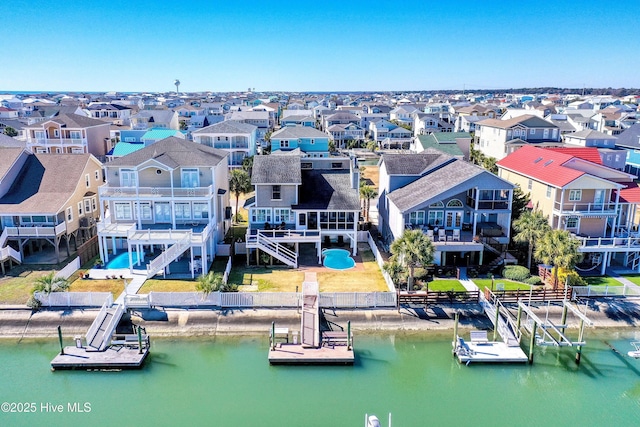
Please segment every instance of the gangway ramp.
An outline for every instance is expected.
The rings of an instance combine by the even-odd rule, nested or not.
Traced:
[[[113,304],[112,298],[109,298],[103,305],[100,311],[88,331],[85,337],[86,339],[87,346],[97,351],[104,351],[110,344],[111,338],[117,326],[121,319],[124,312],[124,306],[121,304]]]
[[[320,347],[319,318],[319,288],[317,280],[316,273],[305,272],[305,280],[302,285],[303,296],[302,301],[301,331],[302,335],[301,340],[303,346],[314,347]]]
[[[497,298],[493,298],[494,303],[483,297],[481,297],[481,304],[485,313],[489,318],[500,336],[508,346],[520,346],[520,332],[509,315],[507,310]]]

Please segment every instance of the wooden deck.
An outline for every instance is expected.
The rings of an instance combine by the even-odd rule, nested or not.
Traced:
[[[93,370],[135,369],[141,367],[149,353],[149,346],[143,348],[142,353],[139,353],[137,346],[123,346],[117,345],[108,347],[105,351],[87,351],[87,348],[69,347],[64,347],[64,354],[58,354],[51,362],[52,370],[74,369]]]
[[[299,344],[277,343],[274,349],[270,349],[268,356],[270,364],[309,365],[352,365],[355,359],[353,349],[349,350],[346,345],[324,345],[318,348],[304,347]]]
[[[519,346],[509,346],[503,342],[473,342],[465,341],[459,338],[454,349],[454,354],[460,363],[470,364],[471,363],[524,363],[528,361],[528,357]]]

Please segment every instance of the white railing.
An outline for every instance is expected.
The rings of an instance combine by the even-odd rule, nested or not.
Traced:
[[[223,281],[226,285],[228,283],[228,279],[231,271],[232,265],[232,257],[230,256],[226,265],[225,270],[223,274]]]
[[[581,249],[584,250],[590,248],[618,248],[622,247],[635,248],[640,247],[640,236],[624,237],[589,237],[575,236],[581,243]]]
[[[163,269],[189,248],[191,241],[191,236],[189,232],[183,239],[178,241],[150,262],[147,266],[147,279],[153,276]]]
[[[259,231],[257,238],[257,244],[260,249],[273,256],[274,256],[288,265],[295,267],[297,267],[297,254],[278,243],[265,236]]]
[[[133,308],[150,308],[151,306],[150,301],[149,294],[128,294],[124,296],[124,305],[126,309]]]
[[[44,145],[80,145],[87,146],[87,139],[81,138],[35,138],[33,143]]]
[[[189,188],[173,187],[175,188],[159,187],[123,187],[104,185],[99,188],[99,194],[100,198],[124,198],[142,196],[146,198],[184,197],[210,197],[213,193],[213,186],[203,187]]]
[[[66,232],[66,224],[67,223],[63,222],[59,224],[54,226],[32,226],[10,227],[5,228],[9,236],[16,237],[54,237],[65,232]]]
[[[45,307],[100,307],[106,304],[111,305],[113,300],[112,298],[112,294],[108,292],[53,292],[48,294],[41,292],[35,292],[34,297]]]
[[[302,241],[300,240],[319,241],[320,239],[320,232],[317,230],[297,230],[287,229],[285,230],[258,230],[257,234],[266,237],[275,241],[279,240]],[[248,229],[248,236],[250,232]]]
[[[109,345],[113,334],[121,318],[124,311],[124,304],[117,304],[114,311],[113,316],[109,320],[107,324],[105,325],[101,343],[98,349],[101,351],[105,350]]]
[[[621,286],[593,286],[579,286],[573,287],[573,298],[586,297],[595,297],[618,296],[640,296],[640,292],[637,287],[625,285]]]
[[[575,203],[565,202],[562,204],[559,202],[554,202],[554,210],[559,212],[566,213],[616,213],[617,203]]]
[[[61,277],[65,279],[67,279],[75,272],[81,267],[80,258],[81,257],[77,257],[69,263],[62,269],[58,271],[55,275],[55,277]]]
[[[396,287],[388,273],[383,270],[383,267],[385,262],[377,247],[377,246],[369,231],[367,241],[369,245],[379,267],[382,275],[388,287],[389,291],[395,293],[396,291]]]
[[[214,306],[222,308],[293,308],[300,307],[302,294],[293,292],[286,293],[246,292],[213,292],[207,295],[196,292],[151,292],[148,299],[152,307],[187,307]],[[341,308],[346,309],[369,308],[396,307],[396,292],[357,293],[320,293],[319,303],[321,308]]]
[[[96,318],[90,327],[85,336],[86,341],[89,342],[96,334],[101,324],[95,320],[102,319],[105,315],[107,311],[113,304],[113,297],[111,293],[109,293],[101,308]]]
[[[153,229],[139,230],[136,228],[131,228],[127,233],[127,240],[132,243],[140,243],[144,244],[180,241],[188,239],[190,243],[193,233],[191,230],[159,229],[151,230]]]
[[[7,229],[5,228],[0,236],[0,261],[4,261],[10,257],[14,258],[17,262],[21,263],[22,261],[20,252],[16,250],[9,246],[6,246],[9,234]]]

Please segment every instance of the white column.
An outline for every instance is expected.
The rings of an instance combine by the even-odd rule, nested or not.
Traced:
[[[108,260],[106,259],[104,247],[103,248],[104,243],[104,239],[101,235],[98,239],[99,245],[99,252],[100,258],[105,264],[105,266],[107,261],[108,263]]]
[[[194,265],[194,257],[192,249],[190,252],[190,267],[191,275],[192,279],[195,278]]]

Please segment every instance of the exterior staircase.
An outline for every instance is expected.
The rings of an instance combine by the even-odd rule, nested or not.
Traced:
[[[9,259],[13,259],[15,262],[20,263],[22,262],[22,258],[20,252],[7,245],[8,235],[8,231],[6,227],[0,236],[0,262]]]
[[[630,252],[626,253],[624,262],[626,267],[632,270],[637,271],[638,271],[640,264],[640,252],[635,251],[637,252]]]
[[[147,279],[154,276],[160,272],[167,266],[185,252],[190,247],[191,239],[191,234],[187,234],[164,251],[157,257],[152,260],[147,266]]]
[[[298,264],[298,255],[293,251],[289,249],[282,244],[266,236],[259,231],[256,235],[247,240],[247,248],[257,248],[274,257],[289,266],[297,268]]]

